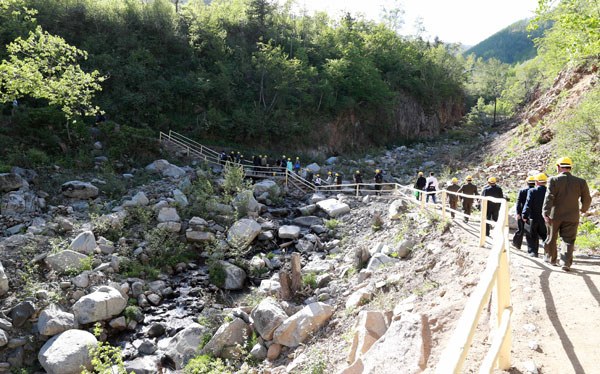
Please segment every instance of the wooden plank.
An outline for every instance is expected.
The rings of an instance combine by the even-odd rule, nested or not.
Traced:
[[[481,365],[479,373],[482,374],[491,374],[494,369],[495,363],[501,353],[501,349],[507,341],[510,342],[510,323],[512,315],[512,308],[509,307],[501,311],[499,320],[500,322],[498,327],[495,332],[492,344]],[[509,368],[500,368],[503,370],[508,370]]]
[[[479,246],[484,248],[486,236],[486,225],[487,205],[488,200],[482,200],[481,208],[481,218],[480,237],[480,241]]]

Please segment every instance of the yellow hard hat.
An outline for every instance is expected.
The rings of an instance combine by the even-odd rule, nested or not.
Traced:
[[[546,174],[542,173],[540,174],[538,174],[535,178],[536,181],[541,182],[546,182],[548,178],[547,178]]]
[[[455,176],[455,178],[452,178],[451,182],[455,183],[459,181],[458,180]]]
[[[285,154],[284,156],[283,154],[282,158],[286,158]]]
[[[296,157],[297,161],[299,158],[300,157]]]
[[[380,169],[376,169],[376,173],[379,173],[380,171]]]
[[[244,157],[244,155],[239,156],[242,157]]]
[[[556,164],[557,166],[566,167],[572,167],[573,164],[571,159],[566,157],[563,157],[558,160],[557,160]]]
[[[308,168],[306,168],[306,171],[310,171],[310,169]]]
[[[467,181],[471,181],[472,180],[472,176],[467,176],[465,180]]]
[[[320,174],[316,174],[316,177],[320,177]]]
[[[530,176],[528,177],[527,177],[526,181],[527,183],[531,183],[535,181],[536,179],[536,177],[534,176]]]
[[[288,161],[291,161],[291,158],[288,158]]]
[[[419,172],[418,174],[419,176],[423,175],[423,172]]]
[[[489,183],[496,183],[496,178],[494,177],[490,177],[488,180]]]
[[[239,154],[240,154],[240,151],[236,152]]]
[[[262,155],[259,155],[260,158],[262,158]]]
[[[360,174],[360,171],[358,170],[357,169],[356,174]]]
[[[339,176],[339,174],[337,173],[334,175]]]
[[[326,174],[331,174],[331,172],[330,172]]]

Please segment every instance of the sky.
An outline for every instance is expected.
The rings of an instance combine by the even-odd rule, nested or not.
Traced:
[[[516,21],[533,16],[539,0],[399,0],[401,7],[405,10],[402,34],[414,34],[415,19],[422,18],[426,36],[430,38],[437,36],[444,42],[461,43],[465,45],[474,45]],[[391,8],[397,0],[297,0],[297,4],[309,10],[321,10],[326,11],[332,16],[339,16],[344,11],[349,11],[354,14],[361,13],[369,19],[380,20],[382,5]]]

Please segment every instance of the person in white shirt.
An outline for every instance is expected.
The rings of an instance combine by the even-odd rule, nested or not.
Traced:
[[[427,178],[426,183],[426,189],[424,189],[428,192],[434,192],[438,190],[439,189],[439,185],[438,181],[435,177],[433,172],[431,172],[429,177]],[[436,202],[436,198],[435,193],[427,193],[426,196],[426,202],[429,202],[430,197],[432,198],[434,205]]]

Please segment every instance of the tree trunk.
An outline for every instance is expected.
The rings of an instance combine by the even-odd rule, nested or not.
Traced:
[[[292,279],[291,280],[292,296],[295,296],[297,292],[302,289],[302,283],[300,254],[296,252],[292,253],[291,264]]]

